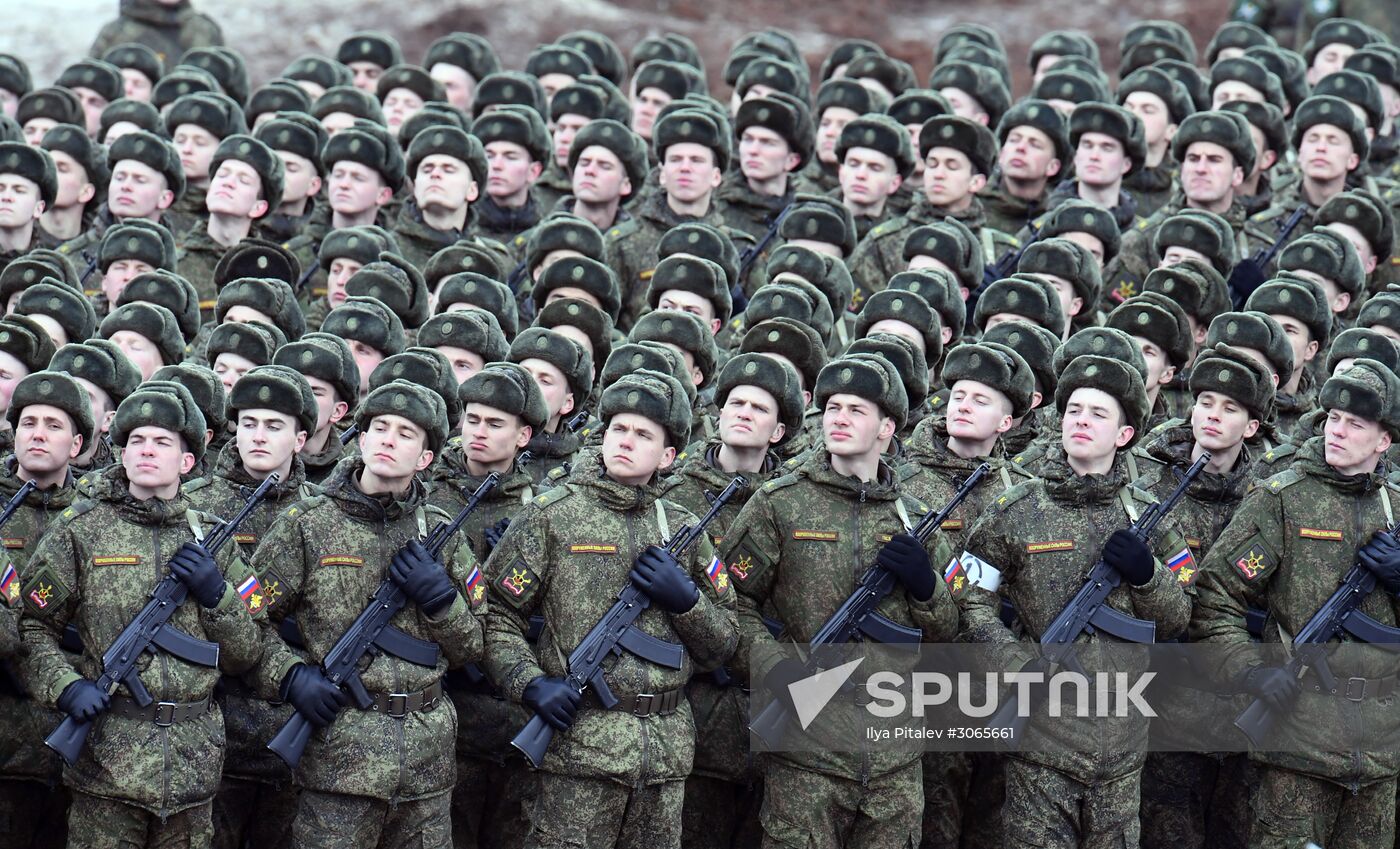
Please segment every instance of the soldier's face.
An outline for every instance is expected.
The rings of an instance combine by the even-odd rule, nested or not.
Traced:
[[[1350,242],[1356,250],[1362,266],[1363,270],[1368,276],[1374,272],[1378,263],[1378,258],[1373,247],[1370,242],[1360,231],[1356,226],[1339,222],[1331,222],[1322,227],[1333,232]]]
[[[822,426],[825,446],[828,452],[835,456],[850,457],[863,457],[878,452],[881,442],[893,436],[896,423],[874,403],[862,397],[850,394],[838,393],[829,398],[823,410]]]
[[[1339,409],[1333,409],[1328,412],[1323,432],[1325,457],[1327,463],[1344,474],[1372,471],[1391,444],[1391,436],[1378,422],[1362,418]]]
[[[129,68],[122,68],[121,73],[123,79],[124,93],[125,97],[129,99],[144,102],[150,102],[153,89],[153,83],[146,75],[137,70]]]
[[[1191,422],[1194,439],[1203,449],[1215,453],[1233,448],[1256,433],[1260,424],[1258,419],[1251,418],[1249,411],[1231,397],[1217,392],[1207,391],[1198,395],[1192,409]]]
[[[41,475],[59,471],[82,452],[83,439],[75,431],[72,420],[67,413],[55,406],[31,403],[20,412],[15,430],[15,454],[19,466],[32,475]]]
[[[217,149],[219,140],[203,128],[190,123],[177,126],[172,140],[178,153],[187,182],[201,184],[210,177],[209,169],[214,155]]]
[[[266,409],[239,410],[235,438],[239,454],[246,469],[256,475],[283,471],[306,443],[307,433],[301,429],[292,416]]]
[[[89,135],[95,138],[100,128],[100,120],[102,112],[110,102],[104,97],[90,88],[78,86],[73,89],[74,93],[78,95],[83,107],[86,125],[86,130]]]
[[[660,110],[670,103],[673,98],[667,93],[657,87],[646,87],[634,95],[632,99],[632,112],[631,121],[633,131],[646,140],[650,140],[655,122]]]
[[[542,75],[538,78],[541,87],[546,95],[547,103],[551,101],[555,94],[560,90],[574,83],[575,77],[561,73],[549,73]]]
[[[349,161],[335,162],[330,176],[329,201],[332,210],[347,216],[357,215],[388,202],[392,197],[392,191],[377,171],[361,163]]]
[[[1211,142],[1198,141],[1193,143],[1187,148],[1181,168],[1180,177],[1183,191],[1188,200],[1201,207],[1217,204],[1232,196],[1233,191],[1244,179],[1243,171],[1235,163],[1233,155],[1224,146]]]
[[[658,302],[657,310],[667,310],[687,313],[694,316],[710,329],[712,333],[718,332],[719,322],[715,315],[714,306],[710,300],[696,293],[684,290],[668,289],[661,293]]]
[[[1160,96],[1145,91],[1130,93],[1123,102],[1124,107],[1138,116],[1144,125],[1144,137],[1148,147],[1169,142],[1175,133],[1176,125],[1171,122],[1170,110]]]
[[[973,195],[985,185],[986,177],[974,172],[969,158],[961,151],[945,147],[933,147],[924,159],[925,167],[923,178],[924,191],[929,202],[935,206],[946,207],[953,211],[959,211],[970,205]]]
[[[58,123],[55,119],[44,117],[35,117],[26,122],[23,126],[22,130],[25,141],[32,146],[39,146],[44,135]]]
[[[529,442],[533,431],[518,416],[482,403],[468,403],[465,408],[460,429],[464,452],[468,460],[482,466],[498,464],[509,461]]]
[[[922,353],[927,353],[926,341],[922,333],[913,325],[907,322],[894,319],[883,319],[872,324],[866,332],[866,336],[882,333],[890,334],[906,340]]]
[[[912,149],[916,154],[919,149],[919,139],[922,128],[922,124],[906,124],[905,127],[910,136]],[[915,162],[915,166],[910,176],[913,177],[921,177],[925,167],[923,159],[916,155],[914,158]]]
[[[430,77],[442,85],[448,101],[454,107],[469,112],[473,101],[477,82],[473,76],[464,69],[447,63],[436,63],[429,70]]]
[[[759,181],[775,179],[796,167],[800,160],[799,156],[792,151],[787,141],[771,129],[756,126],[745,129],[740,139],[739,148],[742,172],[748,180]]]
[[[134,160],[121,160],[114,167],[109,185],[108,196],[109,207],[116,218],[152,218],[173,203],[174,195],[169,189],[165,176],[148,165]]]
[[[349,279],[363,267],[362,263],[350,258],[338,257],[332,261],[327,276],[327,298],[329,306],[333,309],[344,303],[348,296],[346,288]]]
[[[976,121],[984,125],[988,125],[990,121],[990,116],[983,107],[980,102],[969,93],[959,88],[951,87],[946,87],[939,90],[952,108],[954,115]]]
[[[1098,389],[1083,387],[1074,391],[1067,402],[1062,424],[1062,445],[1068,457],[1081,463],[1092,463],[1106,458],[1131,441],[1134,431],[1132,427],[1126,425],[1122,407],[1114,397]]]
[[[1216,86],[1212,93],[1212,108],[1217,110],[1226,103],[1238,101],[1257,103],[1263,103],[1267,101],[1263,92],[1248,84],[1238,80],[1225,80]]]
[[[574,196],[585,203],[606,204],[632,194],[634,188],[620,159],[610,150],[599,145],[592,145],[581,151],[571,177]]]
[[[816,133],[817,155],[821,162],[828,164],[836,164],[836,144],[844,127],[858,116],[855,111],[844,107],[833,106],[823,110]]]
[[[870,148],[853,147],[848,149],[838,171],[838,176],[845,203],[857,206],[874,206],[882,203],[899,188],[903,181],[897,170],[895,160],[886,154]]]
[[[1103,241],[1098,237],[1090,233],[1081,231],[1071,231],[1060,234],[1056,238],[1062,238],[1080,245],[1092,255],[1098,263],[1101,272],[1104,267],[1105,247]]]
[[[388,128],[396,134],[402,124],[422,110],[424,103],[423,99],[407,88],[395,88],[387,92],[382,105]]]
[[[358,437],[366,473],[382,481],[397,481],[406,479],[430,465],[434,454],[427,447],[427,435],[423,428],[404,417],[388,414],[375,417]]]
[[[1016,180],[1043,180],[1059,173],[1061,166],[1054,143],[1044,131],[1031,126],[1016,126],[1009,131],[999,153],[999,162],[1004,176]]]
[[[158,349],[153,341],[134,331],[122,330],[115,332],[109,340],[120,349],[136,367],[143,381],[150,379],[151,375],[165,364]]]
[[[1319,347],[1319,343],[1311,338],[1311,332],[1303,322],[1292,316],[1272,313],[1271,317],[1275,319],[1283,329],[1293,353],[1294,371],[1295,377],[1302,371],[1306,363],[1311,361],[1317,354]]]
[[[589,291],[577,287],[561,286],[550,290],[546,296],[545,305],[561,300],[578,300],[602,310],[601,302],[596,295]]]
[[[1305,131],[1299,145],[1298,159],[1305,177],[1318,182],[1334,181],[1344,179],[1347,173],[1359,166],[1360,158],[1355,152],[1350,136],[1337,126],[1329,124],[1317,124]]]
[[[1037,62],[1033,72],[1033,85],[1038,84],[1042,78],[1046,75],[1056,62],[1060,60],[1063,56],[1059,54],[1043,54]]]
[[[151,266],[143,261],[134,259],[118,259],[111,263],[105,273],[101,285],[101,289],[109,304],[115,305],[121,293],[129,282],[137,275],[150,272],[154,270]]]
[[[357,61],[347,63],[353,73],[353,85],[360,90],[375,94],[379,78],[383,75],[385,69],[374,62],[364,61]]]
[[[576,134],[590,121],[586,116],[570,113],[560,115],[553,128],[551,136],[556,164],[561,167],[567,167],[569,153]]]
[[[108,432],[111,421],[115,413],[115,405],[110,395],[104,390],[85,378],[73,377],[82,386],[89,400],[96,428],[94,433],[103,434]]]
[[[226,393],[231,392],[234,385],[250,370],[257,366],[252,361],[238,354],[230,352],[225,352],[217,355],[213,364],[212,369],[219,378]]]
[[[0,173],[0,229],[16,229],[32,223],[41,217],[44,207],[37,184],[32,180],[13,173]]]
[[[444,345],[436,346],[436,350],[443,354],[448,360],[452,367],[455,379],[459,385],[483,368],[485,364],[484,358],[478,352],[455,346]]]
[[[1087,132],[1081,136],[1075,155],[1076,173],[1081,182],[1092,187],[1107,187],[1118,183],[1133,165],[1123,146],[1118,140],[1106,134]]]
[[[718,427],[720,438],[724,444],[735,448],[752,449],[764,449],[782,439],[785,432],[784,426],[779,420],[779,406],[776,398],[767,390],[751,385],[740,385],[733,388],[719,412]]]
[[[523,203],[524,195],[542,173],[542,164],[531,159],[528,151],[522,146],[513,142],[495,141],[484,146],[488,165],[487,194],[498,202],[509,202]]]
[[[1169,361],[1165,351],[1154,342],[1144,337],[1134,336],[1134,339],[1138,344],[1147,366],[1147,373],[1144,383],[1150,389],[1155,386],[1166,385],[1174,378],[1176,369]]]
[[[261,179],[257,171],[248,163],[232,159],[222,162],[210,182],[210,188],[206,198],[206,207],[211,214],[240,218],[256,219],[266,215],[270,204],[261,197]]]
[[[15,387],[28,373],[28,369],[16,357],[0,350],[0,414],[8,410]]]
[[[1167,248],[1158,267],[1165,268],[1189,260],[1194,260],[1206,265],[1213,265],[1207,256],[1201,252],[1187,247],[1174,245]]]
[[[316,400],[317,408],[317,417],[316,434],[324,431],[334,422],[339,422],[348,413],[349,405],[345,400],[341,399],[333,385],[327,381],[310,375],[303,375],[311,387],[313,396]]]
[[[67,208],[92,201],[97,188],[90,182],[85,168],[70,155],[62,151],[50,151],[50,155],[54,162],[58,180],[54,208]]]
[[[430,209],[448,212],[459,210],[478,198],[478,188],[469,168],[465,162],[454,157],[441,154],[434,154],[424,158],[420,163],[415,175],[413,187],[415,199],[421,209]]]
[[[609,419],[603,438],[602,456],[607,474],[614,480],[627,485],[642,485],[648,482],[656,472],[671,467],[676,455],[676,448],[668,445],[664,429],[657,423],[646,417],[632,413],[616,413]]]
[[[958,380],[950,389],[946,421],[950,437],[971,442],[985,441],[1010,429],[1012,422],[1010,402],[1002,392],[978,381],[968,380]]]
[[[360,375],[360,391],[362,396],[368,392],[370,375],[384,358],[384,354],[371,346],[358,340],[348,340],[352,354]]]
[[[129,433],[123,450],[121,459],[134,495],[138,493],[156,492],[178,485],[181,475],[193,468],[195,456],[187,450],[181,435],[169,429],[148,425],[134,429]]]
[[[6,116],[12,118],[16,115],[19,97],[16,93],[2,87],[0,87],[0,112]]]
[[[283,160],[285,174],[283,195],[280,203],[294,203],[318,195],[323,185],[317,170],[311,161],[297,154],[286,151],[279,150],[275,153]]]
[[[1355,53],[1356,48],[1349,44],[1341,43],[1330,43],[1322,46],[1315,56],[1313,63],[1307,73],[1307,79],[1310,85],[1315,85],[1329,74],[1343,69],[1345,60]]]
[[[717,167],[714,152],[702,145],[688,142],[668,145],[665,152],[660,178],[661,186],[669,196],[682,203],[694,203],[708,196],[722,181],[722,171]]]
[[[544,397],[551,421],[573,412],[575,400],[564,373],[551,363],[539,358],[528,358],[521,361],[520,365],[528,371],[536,381]]]
[[[1072,318],[1076,316],[1083,310],[1084,299],[1076,293],[1072,283],[1068,279],[1055,275],[1043,273],[1039,275],[1052,285],[1060,302],[1063,314],[1068,318]]]

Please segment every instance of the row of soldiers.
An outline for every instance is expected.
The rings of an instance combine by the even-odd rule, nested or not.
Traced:
[[[167,73],[164,50],[113,41],[38,90],[19,60],[0,56],[0,103],[15,116],[1,149],[0,401],[9,422],[5,490],[36,482],[5,534],[12,725],[2,815],[19,844],[71,845],[997,845],[1390,845],[1400,762],[1367,748],[1302,757],[1143,754],[1128,744],[1062,757],[748,752],[749,687],[782,693],[805,672],[776,649],[809,640],[873,562],[900,579],[880,612],[929,640],[999,643],[1012,670],[1100,556],[1125,579],[1109,603],[1173,636],[1228,643],[1288,641],[1361,551],[1389,594],[1400,585],[1400,545],[1379,530],[1392,524],[1384,459],[1400,421],[1400,292],[1394,291],[1397,56],[1386,36],[1354,20],[1327,19],[1297,54],[1248,24],[1227,24],[1206,49],[1207,76],[1184,29],[1158,20],[1130,27],[1113,95],[1091,39],[1050,32],[1031,50],[1036,90],[1013,105],[1001,39],[982,26],[950,28],[928,87],[870,42],[844,42],[822,64],[818,89],[792,38],[772,30],[743,38],[725,66],[732,102],[711,99],[695,46],[674,35],[643,40],[628,63],[608,38],[577,32],[534,51],[524,73],[502,71],[488,42],[467,33],[443,37],[415,67],[388,35],[364,33],[253,91],[236,50],[193,44]],[[158,650],[139,669],[153,706],[95,686],[105,648],[142,605],[167,562],[191,595],[173,623],[222,647],[217,672]],[[318,665],[386,577],[411,599],[395,626],[442,649],[431,668],[381,653],[360,671],[372,705],[351,704]],[[620,703],[610,708],[565,681],[568,654],[628,583],[651,599],[640,630],[685,649],[680,670],[624,653],[605,675]],[[1209,670],[1211,682],[1324,717],[1347,710],[1384,729],[1394,675],[1354,669],[1359,698],[1340,697],[1266,667]],[[1150,548],[1120,530],[1174,486],[1173,472],[1209,452],[1210,465]],[[746,483],[697,548],[678,558],[660,546],[739,475]],[[907,530],[985,460],[995,475],[924,544]],[[212,558],[200,541],[274,471],[279,481],[229,549]],[[439,560],[419,542],[493,472],[501,479]],[[88,750],[66,770],[41,742],[63,713],[99,721]],[[319,729],[294,773],[264,746],[294,710]],[[533,712],[558,730],[540,770],[531,770],[508,743]],[[1377,592],[1364,610],[1393,624],[1393,600]],[[1142,729],[1126,722],[1102,737],[1125,742]]]

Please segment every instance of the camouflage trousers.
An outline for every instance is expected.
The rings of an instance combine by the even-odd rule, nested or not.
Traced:
[[[359,796],[326,793],[302,789],[292,830],[294,849],[452,849],[450,822],[450,793],[442,793],[430,798],[395,802]]]
[[[1013,757],[1005,760],[1006,800],[1002,815],[1005,828],[1005,846],[1009,849],[1128,849],[1139,846],[1139,794],[1140,770],[1093,784],[1084,784],[1064,773]]]
[[[214,802],[213,816],[215,825],[213,849],[282,849],[291,845],[291,827],[297,810],[299,790],[293,785],[280,786],[224,775]]]
[[[770,758],[765,769],[763,806],[760,815],[764,833],[764,849],[864,849],[912,849],[918,845],[923,800],[922,767],[920,760],[891,773],[862,782],[817,773]]]
[[[1000,849],[1002,838],[1001,811],[1005,796],[1003,756],[988,752],[928,752],[923,756],[924,800],[921,849]]]
[[[536,778],[522,758],[509,758],[503,763],[464,755],[459,751],[457,758],[457,781],[451,796],[452,833],[454,849],[517,849],[524,845],[530,826],[528,815],[535,797]]]
[[[681,846],[681,819],[685,782],[679,780],[633,787],[609,780],[568,776],[542,772],[538,774],[538,792],[531,814],[531,830],[526,845],[529,849],[554,849],[559,846],[574,849],[677,849]]]
[[[682,845],[687,849],[743,849],[757,845],[760,841],[761,829],[758,816],[763,796],[762,782],[741,783],[710,776],[693,774],[686,779],[683,812],[683,832]]]
[[[1142,776],[1140,818],[1142,849],[1243,849],[1247,846],[1250,825],[1249,796],[1254,779],[1254,770],[1245,754],[1216,755],[1181,752],[1154,752],[1147,755]]]
[[[0,834],[7,849],[60,849],[66,844],[66,818],[70,792],[63,786],[51,787],[41,782],[21,780],[0,780]]]
[[[1363,786],[1355,794],[1348,788],[1308,775],[1275,767],[1259,766],[1259,782],[1251,801],[1254,817],[1249,843],[1250,849],[1301,849],[1310,841],[1327,849],[1357,849],[1392,846],[1395,839],[1396,804],[1396,780],[1392,779]]]
[[[212,844],[212,800],[163,818],[144,809],[118,801],[74,791],[68,817],[68,849],[208,849]]]

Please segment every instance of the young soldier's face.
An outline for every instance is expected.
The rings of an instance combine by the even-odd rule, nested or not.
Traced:
[[[364,61],[356,61],[347,63],[353,73],[353,84],[356,88],[374,95],[378,80],[386,70],[374,62]]]
[[[1266,103],[1266,98],[1263,92],[1252,86],[1238,80],[1225,80],[1215,87],[1212,93],[1212,109],[1217,110],[1224,104],[1236,101],[1258,103]]]
[[[1099,461],[1125,446],[1132,438],[1134,431],[1131,426],[1127,426],[1121,405],[1114,397],[1098,389],[1083,387],[1073,392],[1067,403],[1062,423],[1062,445],[1068,457],[1086,463]]]
[[[828,399],[823,411],[823,434],[826,450],[834,456],[853,457],[867,456],[878,451],[880,442],[893,436],[896,423],[874,403],[859,396],[848,394],[835,394]]]
[[[1213,264],[1207,256],[1199,251],[1187,247],[1174,245],[1167,248],[1158,267],[1166,268],[1188,260],[1194,260],[1207,265]]]
[[[1317,283],[1323,290],[1332,312],[1338,314],[1344,313],[1350,303],[1351,297],[1350,293],[1343,291],[1338,283],[1332,279],[1307,269],[1294,269],[1291,273]]]
[[[233,385],[255,366],[253,362],[237,353],[225,352],[218,354],[211,368],[220,379],[226,393],[232,392]]]
[[[834,164],[836,160],[836,144],[844,127],[858,116],[853,110],[844,107],[832,106],[822,112],[816,134],[817,154],[820,161],[827,164]]]
[[[599,145],[592,145],[581,151],[572,174],[572,185],[574,196],[585,203],[606,204],[631,194],[634,188],[620,159],[610,150]]]
[[[459,385],[483,368],[485,363],[484,358],[477,352],[455,346],[443,345],[436,347],[436,350],[444,355],[452,366],[455,379]]]
[[[796,167],[800,159],[785,139],[776,132],[765,127],[747,127],[740,138],[739,151],[742,171],[745,177],[751,180],[769,180],[777,178]]]
[[[1211,142],[1198,141],[1193,143],[1187,148],[1181,168],[1180,178],[1183,191],[1189,200],[1199,205],[1206,205],[1220,202],[1244,180],[1243,170],[1237,166],[1230,151],[1221,145]]]
[[[95,433],[100,435],[108,432],[110,424],[115,412],[115,403],[107,392],[85,378],[73,377],[84,390],[88,397],[94,420],[96,426]]]
[[[276,155],[283,160],[285,174],[284,187],[281,203],[294,203],[318,195],[322,186],[322,181],[314,164],[309,159],[288,151],[277,150]]]
[[[349,404],[340,398],[333,385],[323,379],[307,375],[303,375],[311,386],[313,396],[316,400],[318,413],[317,418],[316,432],[320,433],[330,426],[334,422],[338,422],[348,413]]]
[[[642,485],[649,481],[656,472],[670,467],[676,457],[676,449],[668,444],[664,429],[651,419],[632,413],[617,413],[608,421],[603,440],[602,455],[607,474],[616,481],[629,485]]]
[[[23,227],[39,219],[44,209],[38,186],[34,181],[13,173],[0,173],[0,228],[11,229]]]
[[[1071,231],[1060,234],[1056,238],[1062,238],[1080,245],[1092,255],[1098,263],[1101,272],[1104,267],[1105,247],[1103,241],[1098,237],[1090,233],[1081,231]]]
[[[242,462],[248,471],[261,475],[280,470],[305,445],[307,434],[291,416],[266,409],[249,409],[238,411],[237,428],[235,439]]]
[[[122,68],[121,73],[123,80],[125,98],[145,102],[150,102],[153,89],[153,83],[145,74],[137,70],[129,68]]]
[[[143,380],[148,380],[153,373],[165,364],[159,351],[153,341],[138,333],[128,330],[116,331],[109,340],[120,349],[136,367]]]
[[[403,417],[395,415],[380,415],[370,421],[367,430],[359,435],[358,440],[366,471],[382,480],[402,480],[426,468],[433,459],[433,452],[427,448],[427,435],[423,428]]]
[[[429,70],[430,77],[442,85],[449,103],[456,108],[469,112],[473,101],[477,82],[469,72],[457,66],[445,63],[436,63]]]
[[[384,358],[384,353],[359,340],[347,340],[359,372],[361,385],[360,390],[361,394],[368,392],[370,375]]]
[[[539,358],[528,358],[521,361],[520,365],[528,371],[534,378],[542,393],[551,418],[568,415],[574,409],[574,395],[563,372],[551,363]]]
[[[1061,167],[1053,141],[1043,130],[1030,126],[1016,126],[1009,131],[1005,142],[1000,149],[999,160],[1003,175],[1012,179],[1033,181],[1046,179],[1058,173]]]
[[[1208,390],[1198,395],[1192,410],[1191,421],[1194,439],[1205,451],[1216,452],[1230,449],[1256,433],[1260,425],[1259,419],[1252,418],[1247,409],[1229,396]]]
[[[134,160],[122,160],[114,167],[109,184],[108,199],[109,208],[117,218],[151,218],[168,207],[174,202],[174,194],[169,188],[165,176],[149,166]]]
[[[1305,324],[1295,317],[1279,314],[1272,314],[1271,317],[1275,319],[1283,329],[1293,351],[1293,360],[1296,372],[1301,369],[1316,356],[1319,348],[1319,343],[1311,338],[1311,332]]]
[[[208,179],[210,166],[220,141],[207,130],[194,124],[183,124],[176,127],[172,141],[178,153],[186,181],[193,183],[200,183]]]
[[[1349,44],[1339,43],[1324,44],[1315,56],[1313,63],[1306,74],[1309,84],[1314,85],[1330,74],[1343,68],[1346,59],[1356,52],[1356,48]]]
[[[1298,158],[1304,176],[1319,182],[1339,180],[1359,165],[1360,159],[1355,152],[1350,136],[1337,126],[1329,124],[1317,124],[1307,129],[1300,140]]]
[[[847,149],[845,157],[837,173],[845,202],[860,205],[874,205],[884,201],[901,186],[902,178],[892,157],[871,148],[854,147]]]
[[[961,89],[953,87],[946,87],[939,90],[952,108],[954,115],[976,121],[984,125],[989,125],[990,116],[977,99],[967,92]]]
[[[57,472],[80,454],[83,446],[82,436],[76,433],[71,419],[67,413],[52,405],[33,404],[26,407],[20,413],[15,431],[15,453],[19,466],[33,476]]]
[[[719,413],[718,424],[719,435],[724,444],[736,448],[756,449],[765,448],[781,439],[786,431],[779,419],[779,410],[777,401],[770,392],[757,386],[741,385],[733,388]]]
[[[483,465],[500,463],[512,459],[518,451],[524,448],[532,436],[532,430],[520,417],[482,403],[468,403],[464,411],[461,427],[462,444],[467,459]]]
[[[39,146],[44,135],[57,124],[56,120],[44,117],[35,117],[24,123],[22,131],[25,142],[32,146]]]
[[[947,427],[950,437],[973,442],[987,440],[1010,429],[1012,422],[1010,402],[1002,392],[978,381],[966,380],[956,381],[950,390],[946,419]]]
[[[692,203],[704,198],[720,185],[723,174],[717,166],[714,153],[707,147],[694,143],[680,143],[667,146],[661,166],[660,183],[667,194],[679,202]]]
[[[894,319],[883,319],[871,325],[866,334],[868,336],[878,333],[886,333],[900,337],[908,341],[922,353],[926,353],[926,342],[922,334],[912,325],[906,322]]]
[[[711,301],[693,292],[675,289],[662,291],[659,297],[657,309],[683,312],[696,317],[714,333],[719,331],[719,321],[715,315],[714,306]]]
[[[632,113],[631,122],[633,131],[646,140],[651,140],[652,130],[660,110],[670,103],[673,98],[667,93],[656,87],[646,87],[637,92],[632,99]]]
[[[1051,284],[1055,291],[1062,308],[1063,313],[1068,319],[1076,316],[1082,311],[1084,299],[1076,293],[1072,282],[1057,275],[1042,273],[1038,275]]]
[[[591,120],[585,116],[572,113],[566,113],[560,115],[554,124],[551,135],[556,166],[566,167],[573,141],[578,132]]]
[[[478,186],[465,162],[455,157],[439,154],[434,154],[424,158],[420,163],[413,182],[414,197],[420,208],[451,212],[458,210],[477,199],[479,192]]]
[[[923,182],[925,194],[932,206],[955,207],[966,202],[986,184],[985,176],[974,172],[969,158],[960,151],[945,147],[933,147],[925,159]]]
[[[277,323],[269,315],[249,306],[240,304],[230,308],[224,313],[223,323],[242,323],[259,322],[276,327]]]
[[[0,87],[0,112],[7,116],[14,119],[17,109],[19,97],[16,93],[2,87]]]
[[[59,209],[71,207],[91,201],[97,189],[90,181],[85,168],[70,155],[62,151],[50,151],[50,155],[54,163],[57,176],[57,190],[54,202],[54,208]]]
[[[550,290],[546,295],[545,305],[561,300],[578,300],[602,310],[601,302],[597,296],[591,292],[578,287],[562,286]],[[549,266],[542,262],[539,269],[541,272]]]
[[[152,490],[162,489],[178,483],[181,475],[191,470],[195,462],[195,456],[187,450],[180,434],[162,427],[147,425],[131,431],[121,454],[121,460],[130,484]]]
[[[232,159],[223,161],[212,178],[206,200],[206,207],[210,213],[240,218],[256,219],[265,215],[269,208],[269,202],[261,198],[261,179],[256,170],[248,163]]]
[[[393,193],[378,172],[368,166],[353,161],[341,161],[334,164],[330,175],[329,202],[332,210],[347,216],[358,215],[390,201]]]
[[[1144,124],[1144,137],[1148,147],[1169,142],[1175,133],[1176,125],[1171,122],[1170,110],[1160,96],[1145,91],[1137,91],[1128,95],[1123,104],[1125,108],[1139,117]]]
[[[1171,364],[1164,349],[1145,337],[1136,336],[1132,337],[1138,344],[1147,366],[1147,373],[1144,383],[1149,388],[1156,385],[1165,385],[1173,379],[1176,371],[1175,366]]]
[[[38,313],[33,313],[28,316],[37,324],[41,326],[54,344],[56,350],[70,341],[66,332],[54,317],[46,314]],[[12,303],[8,311],[14,313],[14,305],[18,303],[19,293],[12,297]]]
[[[424,105],[424,100],[411,90],[402,87],[392,89],[387,93],[382,103],[383,110],[388,128],[396,134],[403,123],[421,111]]]
[[[363,267],[362,263],[350,258],[338,257],[332,261],[327,274],[327,297],[329,306],[333,309],[343,304],[348,297],[346,287],[350,278]]]
[[[1121,180],[1132,166],[1132,162],[1127,156],[1122,144],[1116,139],[1104,133],[1086,132],[1080,138],[1075,157],[1076,174],[1081,182],[1092,187],[1110,186]]]
[[[1324,446],[1326,463],[1340,470],[1362,468],[1373,462],[1391,446],[1391,435],[1378,423],[1338,409],[1329,410],[1324,428]]]
[[[520,197],[532,186],[542,173],[542,164],[532,160],[528,151],[522,146],[513,142],[495,141],[484,145],[488,164],[487,194],[498,201]]]
[[[1371,243],[1355,226],[1341,222],[1334,222],[1323,225],[1323,229],[1330,230],[1350,242],[1356,250],[1362,266],[1363,270],[1368,276],[1374,272],[1378,263],[1378,257]]]
[[[72,90],[78,96],[84,111],[86,132],[91,136],[95,137],[100,127],[100,120],[102,112],[108,106],[109,101],[93,89],[81,86],[75,86]]]

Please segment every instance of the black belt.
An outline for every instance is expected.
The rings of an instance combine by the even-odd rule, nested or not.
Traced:
[[[1380,678],[1351,677],[1345,679],[1337,678],[1338,689],[1329,690],[1324,688],[1314,675],[1312,679],[1311,692],[1338,696],[1354,702],[1359,702],[1368,698],[1381,699],[1391,695],[1396,691],[1397,675],[1390,675]]]
[[[654,715],[668,715],[675,712],[684,700],[684,692],[682,688],[655,694],[639,694],[618,697],[618,703],[609,710],[630,713],[640,718]],[[603,707],[589,689],[590,704],[596,707]]]
[[[212,700],[208,698],[194,702],[155,702],[143,707],[128,697],[117,696],[112,698],[109,709],[112,714],[126,718],[151,722],[160,727],[167,727],[200,718],[209,711]]]
[[[367,710],[382,713],[392,718],[403,718],[412,712],[429,711],[435,708],[442,698],[443,690],[441,679],[425,689],[411,693],[370,693],[372,704]]]

